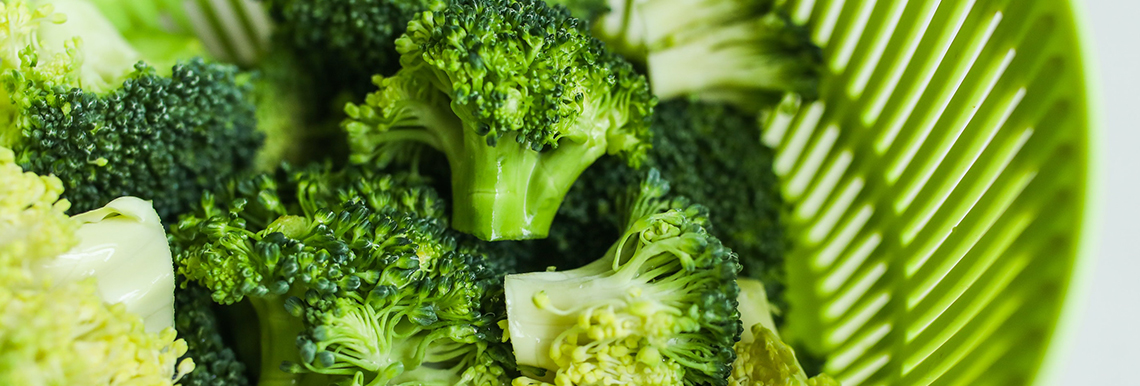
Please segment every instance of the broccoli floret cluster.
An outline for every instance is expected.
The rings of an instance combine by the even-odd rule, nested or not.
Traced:
[[[3,41],[6,54],[0,61],[0,85],[6,97],[0,103],[0,145],[14,149],[17,163],[31,171],[61,178],[74,213],[95,209],[120,196],[131,195],[149,198],[163,217],[186,211],[208,189],[249,165],[262,138],[256,130],[255,110],[248,98],[251,89],[234,65],[207,62],[200,58],[186,58],[163,70],[153,67],[91,6],[80,1],[60,2],[70,14],[57,13],[51,2],[31,10],[24,1],[13,1],[4,6],[3,29],[19,33]],[[122,63],[96,63],[105,56],[113,56]],[[155,62],[176,61],[171,58],[158,58]]]
[[[505,369],[495,358],[503,358],[497,314],[483,313],[485,299],[501,281],[502,274],[493,270],[477,247],[460,245],[446,228],[439,199],[412,176],[381,175],[358,169],[333,172],[329,166],[315,166],[285,173],[278,179],[266,174],[234,181],[217,195],[205,194],[200,208],[172,229],[173,239],[181,249],[175,260],[180,273],[207,288],[220,305],[248,300],[257,313],[261,330],[261,382],[359,382],[384,385],[436,378],[442,384],[485,384],[505,381]]]
[[[508,275],[505,282],[510,337],[519,364],[548,369],[555,373],[548,381],[559,386],[617,384],[660,385],[725,385],[735,357],[733,346],[741,334],[736,275],[740,268],[736,255],[706,231],[708,213],[698,205],[678,205],[678,201],[665,198],[670,186],[651,170],[647,178],[623,204],[625,230],[603,257],[579,269]]]
[[[648,167],[658,169],[663,179],[671,183],[673,193],[705,206],[712,221],[709,231],[739,255],[744,277],[760,278],[767,285],[769,293],[779,300],[783,287],[783,259],[786,243],[781,222],[783,203],[772,167],[774,156],[771,150],[761,144],[755,116],[721,103],[676,100],[663,103],[657,108],[652,127],[653,146],[642,169],[631,168],[618,159],[603,158],[584,172],[567,195],[547,239],[515,245],[528,257],[519,264],[531,270],[540,270],[548,266],[575,268],[589,263],[591,254],[603,254],[609,247],[609,242],[620,234],[623,224],[617,202],[629,186],[642,180]],[[777,301],[778,308],[784,308],[784,302]]]
[[[444,152],[450,164],[453,202],[453,227],[486,240],[544,238],[561,200],[579,173],[604,154],[616,155],[636,166],[648,150],[648,125],[656,99],[649,93],[646,81],[630,65],[585,32],[579,20],[571,17],[565,9],[553,8],[538,0],[459,0],[439,12],[425,11],[409,22],[407,32],[396,41],[402,67],[393,77],[375,76],[374,83],[380,89],[368,95],[363,104],[349,104],[345,110],[349,117],[344,126],[349,134],[353,163],[374,162],[410,142],[427,145]]]

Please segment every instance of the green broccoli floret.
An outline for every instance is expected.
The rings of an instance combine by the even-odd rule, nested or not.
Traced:
[[[284,171],[280,180],[264,175],[235,181],[217,195],[205,194],[200,210],[184,218],[170,231],[181,252],[175,257],[179,273],[211,290],[213,300],[223,305],[248,300],[258,315],[262,348],[259,385],[363,384],[491,385],[507,383],[500,326],[501,313],[483,312],[503,280],[477,248],[459,244],[446,227],[440,199],[411,175],[380,175],[363,168],[331,173],[329,166]]]
[[[302,58],[309,73],[322,87],[319,91],[325,98],[347,90],[358,97],[371,91],[370,79],[374,74],[390,75],[399,69],[399,54],[396,50],[395,41],[405,30],[409,22],[420,11],[443,8],[444,1],[436,0],[331,0],[317,1],[295,0],[264,0],[276,24],[274,39],[278,44]]]
[[[658,169],[663,178],[671,182],[673,193],[708,207],[713,226],[709,230],[740,256],[744,269],[742,276],[761,279],[766,284],[769,295],[781,309],[787,305],[782,299],[784,274],[783,261],[786,244],[781,218],[784,210],[778,180],[772,169],[773,151],[761,144],[755,116],[723,104],[682,100],[659,104],[653,123],[653,147],[644,165]],[[641,180],[645,172],[625,165],[621,160],[605,156],[584,172],[567,195],[548,238],[519,247],[546,252],[530,256],[542,256],[542,260],[526,259],[519,264],[535,271],[544,267],[575,268],[588,263],[590,254],[600,255],[609,248],[608,242],[619,235],[623,226],[615,203],[629,185]]]
[[[822,52],[811,40],[808,28],[792,21],[782,0],[646,0],[642,1],[610,1],[610,11],[595,18],[591,24],[595,35],[633,62],[646,65],[652,90],[662,100],[695,94],[703,98],[728,101],[743,107],[754,108],[777,100],[781,94],[791,91],[813,99],[817,94],[818,80],[822,67]],[[571,5],[576,1],[550,0]]]
[[[648,125],[656,99],[649,94],[645,78],[635,73],[632,67],[585,32],[579,21],[562,8],[551,8],[539,0],[459,0],[438,12],[423,12],[409,23],[407,32],[396,41],[403,68],[392,77],[377,76],[373,81],[380,89],[368,96],[363,104],[348,104],[344,126],[349,134],[353,162],[368,162],[410,142],[424,143],[443,152],[449,160],[453,186],[453,228],[487,240],[543,238],[566,191],[581,172],[603,154],[615,154],[632,164],[638,164],[648,148]]]
[[[212,300],[210,291],[194,283],[188,283],[175,290],[175,327],[178,332],[178,336],[186,342],[188,348],[186,354],[195,364],[194,370],[183,377],[179,383],[183,386],[245,386],[251,384],[246,372],[246,365],[236,358],[234,351],[223,341],[222,331],[224,328],[214,310],[215,304]]]
[[[120,196],[130,195],[151,199],[162,217],[187,210],[203,192],[249,165],[262,138],[255,129],[254,107],[249,102],[250,87],[235,67],[183,56],[194,52],[177,51],[170,57],[151,58],[139,51],[104,18],[92,4],[79,0],[47,2],[32,10],[25,1],[7,1],[0,29],[16,33],[4,40],[0,49],[0,83],[4,96],[0,98],[0,146],[10,147],[16,154],[16,162],[29,171],[58,176],[63,182],[73,213],[95,209]],[[172,67],[156,68],[146,63],[175,63]]]
[[[573,270],[508,275],[505,281],[510,340],[519,364],[553,370],[553,377],[545,380],[559,386],[614,384],[661,385],[726,385],[735,355],[732,348],[741,333],[737,304],[738,288],[735,277],[740,268],[735,255],[705,230],[707,215],[699,205],[670,210],[676,203],[662,200],[669,186],[652,170],[633,201],[622,205],[628,209],[625,231],[602,258],[584,267]]]

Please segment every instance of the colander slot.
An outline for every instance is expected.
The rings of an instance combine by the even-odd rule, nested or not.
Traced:
[[[831,205],[809,230],[807,241],[814,246],[827,237],[842,218],[855,199],[862,190],[864,186],[864,180],[861,178],[857,178],[845,187],[843,191]],[[854,218],[860,218],[864,216],[868,218],[873,210],[872,206],[868,204],[860,208],[858,213]],[[858,225],[862,228],[862,223]],[[861,221],[865,223],[866,219]]]
[[[975,31],[975,33],[958,35],[947,56],[954,59],[940,63],[930,84],[919,101],[920,105],[906,121],[907,132],[900,137],[900,143],[889,152],[886,175],[887,180],[893,183],[898,180],[909,165],[945,113],[947,108],[959,94],[969,74],[975,71],[987,71],[984,67],[980,69],[974,67],[986,44],[1001,21],[1001,13],[997,12],[989,21],[987,28],[981,30],[974,24],[979,24],[978,17],[969,17],[963,28],[966,31]],[[1013,51],[1011,50],[1006,54],[1012,60]]]
[[[864,301],[841,318],[836,325],[837,327],[828,333],[825,342],[828,346],[834,347],[844,342],[850,341],[854,335],[868,328],[871,320],[876,315],[888,304],[891,297],[885,290],[880,290],[877,295],[866,297]]]
[[[860,332],[847,339],[835,342],[833,345],[839,345],[832,348],[833,357],[827,364],[828,371],[833,372],[833,370],[848,369],[854,365],[865,356],[869,354],[875,354],[871,351],[877,345],[881,346],[880,343],[892,330],[892,326],[888,323],[881,322],[877,323],[860,326]],[[889,303],[889,297],[885,299]]]
[[[809,192],[806,198],[795,207],[795,216],[802,219],[806,219],[814,217],[819,211],[830,195],[834,190],[852,163],[854,156],[850,150],[844,150],[838,154],[833,161],[826,166],[826,170],[818,180],[813,188]]]
[[[882,132],[875,142],[875,151],[880,154],[886,153],[902,130],[906,121],[918,104],[919,100],[934,77],[936,70],[949,50],[952,42],[966,19],[967,14],[974,2],[951,1],[941,2],[924,36],[901,81],[903,88],[895,90],[885,108],[887,119],[876,124]]]
[[[834,125],[830,125],[823,132],[811,147],[806,156],[792,174],[792,178],[786,184],[787,195],[791,197],[800,197],[804,192],[814,177],[818,175],[819,169],[832,150],[839,136],[840,131],[838,126]]]
[[[839,296],[829,301],[826,306],[824,314],[825,320],[834,321],[853,308],[860,299],[864,298],[873,285],[886,274],[887,268],[886,264],[882,262],[878,262],[864,270],[858,275],[853,275],[848,283],[844,287],[844,291],[839,292]]]
[[[779,148],[781,145],[789,129],[802,110],[798,104],[794,107],[784,108],[782,103],[779,107],[763,113],[767,116],[762,116],[761,127],[762,127],[761,140],[764,145],[773,148]]]
[[[848,247],[854,238],[859,235],[862,230],[862,224],[858,227],[852,226],[845,227],[830,240],[825,245],[815,256],[813,269],[823,271],[832,268],[837,259]],[[869,236],[842,261],[853,260],[865,260],[873,250],[882,240],[881,234],[877,232]],[[824,293],[832,292],[839,288],[839,283],[834,283],[825,279],[821,283],[819,290]]]
[[[820,270],[823,277],[818,287],[819,294],[824,297],[832,297],[867,260],[871,253],[881,243],[882,237],[875,233],[868,237],[848,254],[836,265]],[[857,235],[870,216],[868,211],[865,218],[858,218],[856,222],[852,222],[854,226],[845,227],[844,231],[837,237],[835,245],[843,243],[844,247]]]
[[[790,0],[787,5],[790,14],[793,20],[800,24],[807,24],[807,21],[810,19],[812,10],[814,7],[814,0],[802,0],[798,1],[794,0]]]
[[[773,164],[774,171],[781,177],[788,176],[800,157],[821,119],[824,111],[823,104],[818,101],[810,104],[806,110],[801,110],[793,124],[790,138],[787,143],[783,145]],[[785,192],[789,200],[796,200],[797,196],[790,195]]]
[[[863,33],[859,45],[854,51],[853,57],[845,72],[845,76],[850,77],[851,81],[847,83],[846,93],[852,98],[859,98],[869,82],[871,74],[882,58],[888,42],[894,34],[899,25],[906,1],[895,0],[879,1],[870,18],[877,21],[870,30]],[[869,126],[871,122],[864,122],[864,126]]]
[[[1001,385],[1010,383],[996,380],[992,377],[984,376],[995,361],[1006,355],[1014,346],[1014,340],[998,333],[986,340],[985,349],[981,350],[976,349],[960,361],[956,366],[944,373],[942,377],[934,381],[931,385],[964,385],[977,386],[989,384]]]
[[[838,374],[837,376],[841,383],[845,385],[879,386],[885,384],[880,382],[864,384],[864,381],[882,370],[889,363],[891,358],[889,354],[883,353],[884,354],[873,355],[869,356],[863,360],[854,364],[843,372]]]

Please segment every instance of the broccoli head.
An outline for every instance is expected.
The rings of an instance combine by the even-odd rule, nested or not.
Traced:
[[[250,87],[234,66],[209,62],[193,56],[195,49],[175,50],[162,57],[149,57],[135,47],[93,5],[81,0],[60,0],[31,7],[25,0],[7,1],[1,11],[0,29],[11,32],[0,48],[0,84],[4,96],[0,98],[0,145],[13,149],[17,163],[30,171],[60,177],[73,210],[79,212],[100,208],[114,198],[130,194],[152,200],[163,218],[183,211],[198,200],[200,193],[249,165],[261,141],[253,107],[248,99]],[[159,69],[147,63],[172,63]]]
[[[735,348],[737,356],[728,385],[733,386],[840,386],[838,382],[826,374],[822,374],[809,378],[797,361],[795,354],[791,348],[782,342],[778,336],[770,329],[761,324],[756,324],[751,327],[751,334],[755,340],[745,340],[737,343]]]
[[[584,31],[580,22],[562,8],[552,8],[537,0],[458,0],[439,12],[425,11],[409,22],[407,31],[396,41],[402,68],[392,77],[376,76],[374,82],[380,89],[368,95],[364,103],[345,106],[349,117],[344,124],[350,138],[352,162],[369,162],[411,142],[425,144],[444,152],[450,164],[453,201],[452,227],[486,240],[543,238],[563,197],[580,172],[604,154],[613,154],[636,166],[649,148],[649,122],[656,99],[649,94],[646,81],[626,62]]]
[[[555,373],[548,381],[560,386],[620,384],[655,385],[726,385],[735,354],[732,348],[741,333],[737,303],[736,275],[740,268],[735,255],[705,230],[706,214],[700,206],[669,209],[677,202],[662,200],[669,186],[653,171],[633,196],[623,204],[627,211],[626,229],[603,258],[584,267],[573,270],[508,275],[505,281],[510,340],[519,364],[551,370]]]
[[[502,273],[495,272],[477,248],[459,244],[444,224],[440,199],[411,175],[380,175],[361,168],[335,172],[327,165],[294,170],[287,168],[279,178],[263,175],[231,182],[219,194],[204,194],[201,207],[192,215],[185,216],[171,232],[180,249],[175,261],[180,273],[208,289],[214,301],[224,305],[246,300],[254,307],[260,324],[261,346],[260,385],[309,384],[426,384],[430,385],[499,384],[506,382],[498,315],[483,312],[484,302],[501,284]]]

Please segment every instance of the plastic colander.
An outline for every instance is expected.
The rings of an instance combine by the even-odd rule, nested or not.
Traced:
[[[1054,335],[1082,242],[1088,189],[1090,120],[1083,53],[1072,4],[1065,0],[787,0],[795,20],[808,23],[814,40],[825,50],[826,68],[819,101],[798,104],[791,100],[763,116],[763,142],[777,150],[775,168],[790,206],[787,225],[794,244],[787,257],[789,310],[783,336],[827,357],[825,370],[846,385],[1023,385],[1034,382]],[[169,0],[191,9],[190,25],[216,53],[242,62],[254,58],[264,47],[269,23],[251,0]]]
[[[1072,4],[1063,0],[906,1],[902,0],[791,0],[794,18],[809,23],[815,41],[825,49],[826,73],[819,101],[783,107],[765,117],[763,141],[777,150],[776,166],[790,210],[787,225],[794,244],[787,258],[789,311],[785,335],[828,357],[825,370],[846,385],[1026,385],[1035,381],[1060,316],[1082,240],[1089,176],[1088,140],[1090,125],[1084,61]]]

